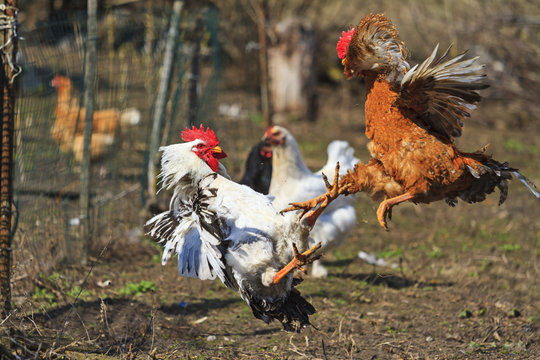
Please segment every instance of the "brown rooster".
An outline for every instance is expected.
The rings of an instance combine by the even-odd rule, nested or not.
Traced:
[[[540,199],[540,194],[533,189],[534,185],[516,170],[491,158],[484,149],[471,153],[462,152],[454,145],[454,137],[460,137],[464,118],[469,117],[481,97],[476,91],[488,87],[484,82],[483,66],[474,64],[477,58],[464,60],[464,53],[448,60],[448,49],[442,56],[437,57],[438,46],[424,62],[411,68],[406,61],[407,50],[391,20],[380,14],[370,14],[363,18],[357,27],[343,33],[337,45],[338,56],[342,59],[346,78],[364,77],[366,86],[365,116],[366,120],[366,135],[371,141],[368,148],[373,158],[366,164],[360,163],[332,187],[333,193],[350,194],[362,191],[367,193],[377,200],[383,200],[378,207],[377,216],[380,225],[387,229],[386,217],[391,217],[391,208],[401,202],[428,203],[443,199],[451,206],[455,206],[458,197],[470,203],[480,202],[497,187],[500,191],[499,205],[506,200],[508,187],[507,182],[514,174]],[[326,207],[330,192],[302,203],[294,203],[286,211],[303,209],[304,213],[320,204]]]

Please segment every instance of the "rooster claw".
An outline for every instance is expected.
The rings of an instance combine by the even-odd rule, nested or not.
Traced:
[[[292,243],[294,254],[293,259],[282,269],[276,273],[273,279],[272,284],[276,284],[284,277],[290,272],[295,269],[298,269],[305,273],[306,272],[303,266],[310,264],[321,257],[321,255],[312,256],[321,246],[320,242],[314,246],[303,253],[299,253],[295,243]]]
[[[290,203],[291,206],[280,211],[281,216],[282,215],[287,212],[299,210],[303,210],[299,217],[300,219],[303,218],[306,213],[317,206],[317,205],[323,201],[324,201],[324,195],[304,202],[292,203]]]
[[[385,200],[381,202],[377,210],[377,219],[381,227],[388,231],[387,218],[391,220],[392,216],[392,207],[402,202],[410,200],[414,198],[414,195],[410,193],[405,193],[405,194],[392,198]]]
[[[387,208],[383,206],[380,206],[377,211],[377,218],[380,225],[380,226],[386,230],[389,230],[386,218],[387,218],[387,214],[389,212]],[[391,219],[391,215],[389,216],[389,219]]]
[[[293,203],[290,204],[291,206],[281,211],[281,213],[298,210],[303,210],[299,218],[303,218],[311,209],[311,213],[307,217],[307,222],[309,226],[313,226],[318,218],[326,207],[341,194],[345,194],[351,184],[341,185],[339,183],[339,172],[340,166],[338,161],[335,168],[334,183],[330,184],[326,175],[322,174],[323,179],[327,192],[320,196],[303,202]]]

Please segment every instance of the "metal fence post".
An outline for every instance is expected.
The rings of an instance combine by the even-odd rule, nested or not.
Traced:
[[[164,116],[172,70],[174,57],[174,52],[176,40],[178,36],[180,17],[184,2],[179,0],[175,0],[173,6],[173,12],[170,23],[165,52],[163,65],[158,92],[155,106],[149,150],[147,180],[148,178],[148,191],[149,199],[155,198],[155,178],[157,158],[158,149],[161,142],[161,134],[164,123],[165,116]]]
[[[191,72],[189,76],[188,95],[188,113],[187,120],[188,118],[187,126],[191,127],[195,125],[198,109],[198,95],[197,90],[200,79],[200,43],[202,38],[203,26],[203,22],[201,17],[198,17],[196,21],[194,32],[194,43],[192,49],[192,55]]]
[[[93,126],[94,102],[97,55],[97,0],[87,0],[87,29],[88,27],[85,58],[84,88],[84,105],[86,110],[84,122],[83,141],[83,155],[81,163],[80,186],[80,219],[82,247],[82,263],[84,266],[87,262],[91,239],[91,223],[89,218],[90,212],[90,189],[91,161],[90,157],[91,151],[91,141]]]
[[[2,93],[0,97],[1,141],[0,182],[0,300],[1,304],[0,315],[0,320],[8,316],[11,309],[11,256],[12,236],[11,227],[13,191],[13,164],[15,87],[13,81],[19,69],[15,63],[17,50],[16,17],[16,0],[5,0],[3,9],[5,13],[1,21],[3,30],[1,38],[2,50],[0,56],[1,67],[0,82]],[[12,46],[7,46],[10,41]]]

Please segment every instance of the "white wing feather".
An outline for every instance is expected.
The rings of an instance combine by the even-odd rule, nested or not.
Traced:
[[[175,207],[171,210],[155,216],[147,222],[146,226],[152,226],[149,234],[160,242],[165,242],[162,260],[162,264],[165,265],[174,252],[178,255],[178,270],[180,275],[199,278],[203,280],[211,280],[219,277],[225,284],[226,280],[224,272],[225,267],[219,247],[223,241],[214,234],[208,231],[201,223],[210,221],[195,211],[195,207],[201,207],[201,203],[183,203],[177,197],[174,202]],[[211,211],[207,216],[213,221],[217,220]],[[210,224],[215,226],[218,224]]]

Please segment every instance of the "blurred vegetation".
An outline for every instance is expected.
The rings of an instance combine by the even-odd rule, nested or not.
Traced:
[[[527,0],[406,0],[397,2],[392,0],[339,0],[335,1],[305,0],[278,1],[274,0],[230,0],[214,1],[206,0],[199,2],[186,1],[187,12],[213,4],[219,8],[219,20],[221,51],[224,62],[233,74],[227,78],[226,89],[241,88],[251,92],[257,92],[259,80],[257,30],[255,22],[257,9],[264,3],[267,13],[267,33],[270,44],[274,41],[273,28],[278,22],[288,17],[298,17],[316,29],[318,41],[317,56],[319,79],[334,86],[345,86],[341,66],[335,52],[335,45],[341,31],[355,25],[368,13],[384,13],[394,22],[410,51],[412,64],[418,63],[429,55],[438,42],[442,49],[453,44],[453,56],[468,49],[470,56],[480,56],[480,62],[485,64],[491,88],[483,91],[484,100],[473,120],[483,125],[500,129],[518,128],[529,131],[537,131],[536,120],[540,115],[540,107],[537,100],[540,89],[540,2]],[[86,1],[44,0],[28,1],[20,0],[22,25],[52,19],[60,13],[68,13],[84,10]],[[131,1],[107,0],[100,3],[101,15],[113,11],[140,13],[157,6],[162,7],[172,6],[172,0],[151,1],[147,0]],[[356,92],[361,92],[363,88],[354,83],[345,85]]]
[[[469,56],[480,56],[479,61],[485,65],[491,87],[483,92],[484,100],[475,117],[475,122],[500,129],[517,128],[537,131],[536,119],[540,116],[540,108],[537,95],[540,91],[540,2],[524,0],[505,1],[501,0],[408,0],[399,2],[387,0],[325,1],[317,0],[313,1],[295,0],[286,2],[267,0],[268,16],[267,33],[272,43],[272,26],[286,17],[293,16],[301,18],[316,28],[318,40],[317,56],[320,80],[340,85],[345,82],[340,64],[335,52],[336,42],[342,31],[357,24],[363,16],[369,13],[385,13],[396,25],[401,37],[409,47],[412,64],[423,61],[439,42],[442,49],[452,44],[453,56],[468,49]],[[240,74],[236,79],[245,83],[248,88],[257,88],[258,68],[256,58],[256,28],[248,9],[258,4],[261,0],[225,0],[217,3],[220,10],[221,41],[225,59],[229,60],[228,66],[237,68]]]

